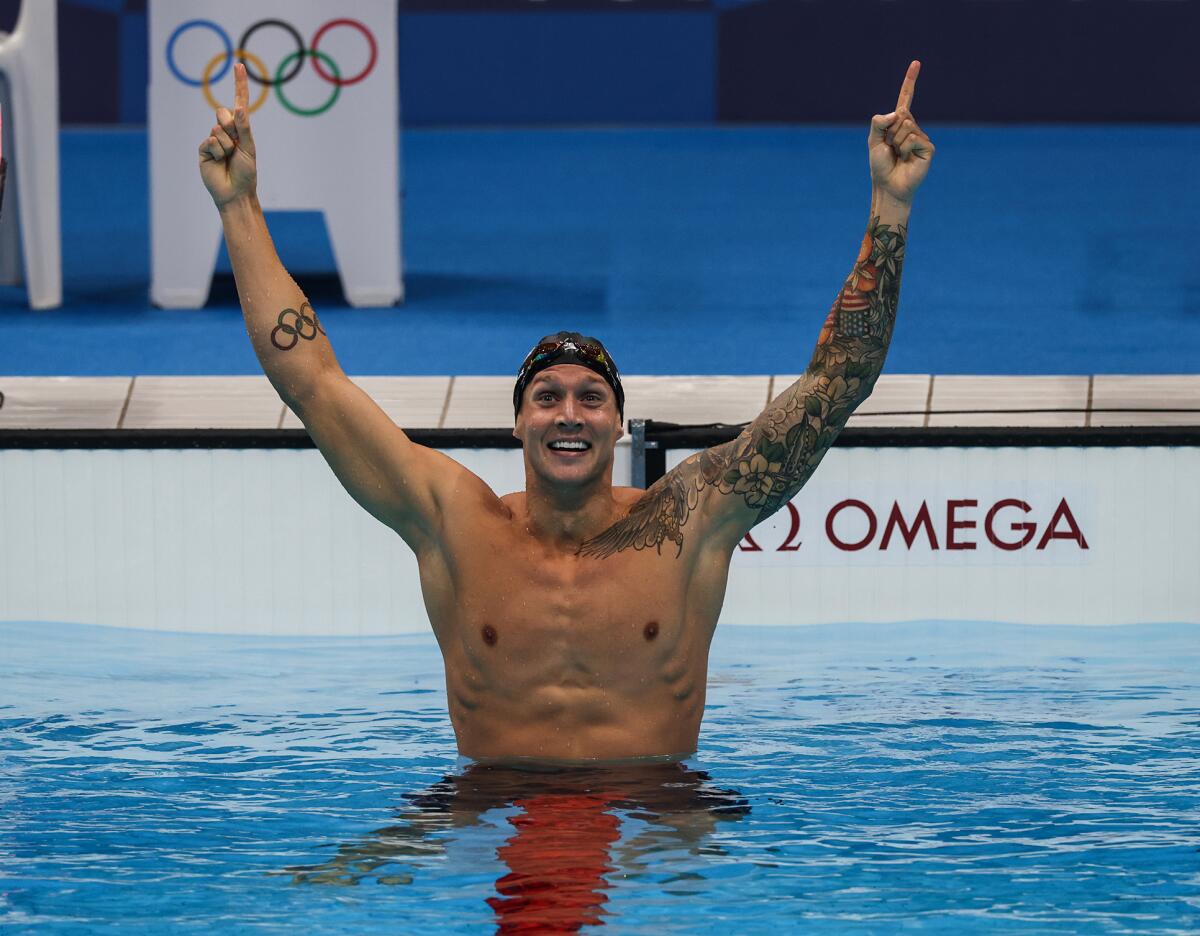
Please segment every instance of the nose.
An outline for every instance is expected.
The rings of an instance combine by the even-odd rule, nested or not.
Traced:
[[[570,395],[567,395],[558,411],[555,422],[557,427],[564,428],[581,428],[583,424],[577,409],[577,404]]]

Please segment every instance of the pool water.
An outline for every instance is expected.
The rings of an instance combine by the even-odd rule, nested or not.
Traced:
[[[0,929],[40,933],[508,933],[512,932],[725,933],[1194,933],[1200,930],[1200,626],[1035,627],[962,622],[784,628],[724,627],[714,643],[707,711],[698,753],[684,764],[534,773],[482,768],[456,757],[433,638],[284,638],[155,633],[76,625],[0,623]]]

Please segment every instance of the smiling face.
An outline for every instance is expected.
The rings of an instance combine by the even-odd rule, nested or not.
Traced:
[[[607,475],[610,485],[614,446],[623,433],[615,395],[608,383],[592,370],[577,364],[559,364],[537,373],[526,389],[513,433],[524,445],[527,476],[531,473],[552,484],[578,486],[596,482]]]

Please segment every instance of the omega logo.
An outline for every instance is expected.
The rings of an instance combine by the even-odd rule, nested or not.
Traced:
[[[857,552],[873,546],[877,551],[912,549],[920,537],[930,550],[975,550],[984,542],[1000,550],[1015,551],[1031,546],[1044,551],[1053,540],[1072,541],[1080,551],[1090,548],[1065,496],[1059,502],[1038,536],[1039,526],[1032,506],[1020,498],[1001,498],[990,506],[982,522],[983,541],[973,532],[981,525],[968,514],[980,505],[977,499],[947,499],[942,513],[945,522],[937,528],[927,500],[923,500],[910,521],[897,501],[893,501],[881,529],[880,516],[868,503],[857,499],[844,499],[831,507],[825,517],[824,532],[828,542],[840,551]],[[773,551],[792,552],[801,549],[801,516],[795,505],[790,502],[786,504],[790,522],[787,535]],[[750,533],[738,545],[739,552],[768,552]],[[845,533],[845,525],[853,516],[866,523],[866,532],[851,537]]]

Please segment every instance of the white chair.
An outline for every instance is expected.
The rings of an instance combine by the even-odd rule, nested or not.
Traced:
[[[0,104],[3,109],[3,150],[10,167],[0,228],[0,282],[10,284],[22,282],[21,257],[30,306],[38,310],[62,305],[57,44],[57,4],[51,0],[23,0],[15,29],[11,34],[0,33],[0,77],[4,78]]]

